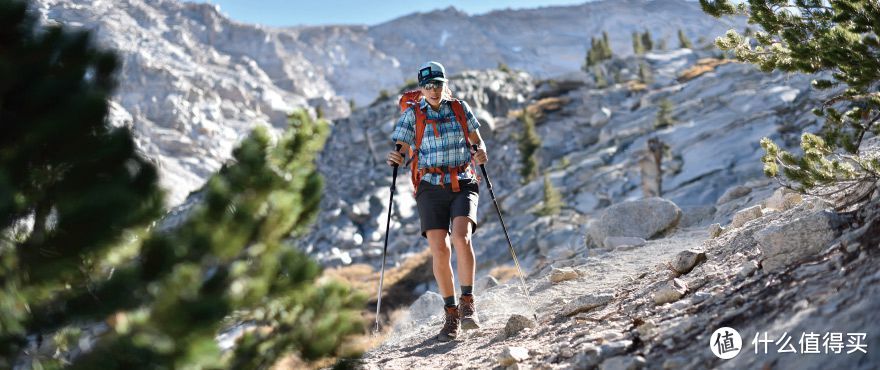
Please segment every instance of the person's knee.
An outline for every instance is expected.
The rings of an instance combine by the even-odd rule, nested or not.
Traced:
[[[426,234],[433,256],[437,257],[446,258],[448,259],[451,254],[451,250],[450,247],[446,241],[446,231],[442,230],[429,230]]]
[[[462,248],[470,248],[472,241],[472,235],[469,229],[469,224],[467,226],[455,229],[452,234],[452,240],[457,249]]]

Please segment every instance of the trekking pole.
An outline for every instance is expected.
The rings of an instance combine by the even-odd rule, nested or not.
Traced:
[[[395,164],[393,166],[393,171],[392,184],[390,190],[390,195],[389,208],[387,220],[385,237],[381,269],[378,291],[378,297],[376,313],[376,326],[374,331],[374,335],[379,332],[379,321],[380,317],[379,315],[381,306],[382,292],[384,277],[384,273],[387,254],[388,240],[391,216],[393,208],[393,199],[396,189],[396,179],[399,165]],[[402,146],[401,144],[396,144],[396,151],[399,152]]]
[[[533,315],[536,322],[538,321],[537,315],[529,293],[529,291],[525,282],[524,276],[507,230],[503,220],[502,214],[494,193],[493,188],[484,164],[480,164],[480,168],[484,178],[485,178],[487,186],[494,204],[503,230],[509,247],[509,250],[511,254],[518,272],[523,291],[524,291],[530,308],[533,312]],[[472,148],[476,151],[478,150],[478,146],[473,143]]]

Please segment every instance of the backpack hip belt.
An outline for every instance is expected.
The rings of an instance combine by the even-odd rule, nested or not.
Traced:
[[[441,177],[440,186],[445,189],[443,178],[447,172],[450,176],[450,180],[452,188],[452,192],[460,192],[460,187],[458,179],[458,174],[465,171],[469,168],[468,164],[457,166],[446,166],[447,171],[444,171],[444,167],[435,167],[423,168],[419,170],[419,182],[426,173],[439,174]]]

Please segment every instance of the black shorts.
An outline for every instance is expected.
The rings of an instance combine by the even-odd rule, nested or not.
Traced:
[[[477,221],[477,212],[479,197],[479,186],[475,179],[459,181],[460,192],[452,192],[452,185],[447,183],[443,187],[424,181],[420,182],[416,195],[416,200],[421,226],[422,236],[426,238],[426,231],[433,229],[445,229],[450,234],[451,220],[459,216],[465,216],[470,219],[472,226],[472,233],[476,231]]]

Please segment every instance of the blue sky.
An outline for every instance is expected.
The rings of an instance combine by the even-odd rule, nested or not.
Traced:
[[[497,9],[514,8],[533,8],[541,6],[581,4],[588,0],[479,0],[462,1],[388,0],[381,1],[333,0],[301,1],[279,0],[198,0],[194,2],[206,2],[220,5],[222,12],[237,21],[275,26],[315,25],[338,24],[359,24],[374,25],[414,12],[424,12],[453,6],[469,14],[480,14]]]

